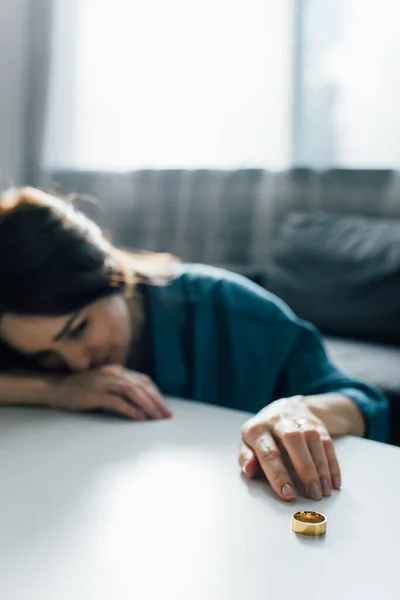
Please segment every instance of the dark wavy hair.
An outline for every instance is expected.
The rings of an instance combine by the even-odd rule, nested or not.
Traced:
[[[97,225],[66,201],[32,188],[7,190],[0,202],[0,315],[7,313],[56,316],[71,313],[100,298],[119,292],[132,293],[135,283],[152,272],[161,275],[166,273],[165,265],[173,259],[168,255],[145,255],[131,253],[114,247],[105,237]]]

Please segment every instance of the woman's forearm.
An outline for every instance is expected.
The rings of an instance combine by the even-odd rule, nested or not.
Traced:
[[[359,437],[364,437],[366,429],[365,421],[361,412],[356,403],[348,397],[343,394],[337,393],[324,394],[306,397],[306,403],[308,407],[315,416],[323,421],[330,434],[334,436],[351,435]]]
[[[305,397],[307,406],[315,416],[323,421],[329,432],[332,436],[350,435],[362,437],[365,435],[365,422],[360,410],[354,401],[341,393],[329,393],[312,396]],[[28,404],[45,406],[50,404],[50,400],[54,394],[55,377],[32,373],[10,373],[0,373],[0,405],[9,405]]]
[[[0,373],[0,405],[8,404],[9,405],[25,404],[40,405],[47,405],[54,389],[54,377],[44,375],[40,375],[32,373]]]

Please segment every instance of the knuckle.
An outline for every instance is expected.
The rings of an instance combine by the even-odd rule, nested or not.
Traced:
[[[329,439],[323,440],[323,447],[328,460],[337,462],[337,459],[334,444],[332,440],[333,439],[327,438]]]
[[[296,430],[285,432],[282,436],[282,441],[287,442],[297,442],[303,438],[303,434],[301,430],[297,429]]]
[[[135,373],[134,377],[134,381],[135,380],[143,385],[147,385],[151,383],[151,379],[146,375],[141,373]]]
[[[322,439],[323,445],[326,451],[327,450],[333,452],[334,450],[334,446],[332,438],[327,434],[325,435],[327,436],[323,435]]]
[[[247,452],[243,449],[239,451],[239,463],[242,464],[248,459],[248,452]]]
[[[244,439],[253,438],[258,436],[262,433],[266,431],[266,427],[265,423],[257,421],[256,419],[251,419],[245,423],[242,427],[242,436]]]
[[[320,430],[320,438],[325,448],[329,448],[330,446],[333,450],[333,442],[328,432],[326,431]]]
[[[241,436],[243,439],[247,438],[251,429],[251,422],[249,421],[242,425],[240,432],[241,432]]]
[[[264,462],[275,462],[280,459],[281,456],[279,450],[275,448],[268,446],[262,446],[259,451],[260,457],[260,459]]]
[[[283,467],[278,467],[273,470],[272,478],[276,481],[284,481],[288,480],[288,474]]]
[[[305,431],[304,430],[304,435],[307,441],[312,443],[314,442],[318,442],[320,439],[320,433],[315,429],[309,429]]]

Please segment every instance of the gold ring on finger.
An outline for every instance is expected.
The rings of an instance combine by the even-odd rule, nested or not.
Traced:
[[[304,418],[299,418],[301,419],[295,419],[295,422],[298,428],[300,428],[304,425],[314,425],[314,423],[308,419]]]

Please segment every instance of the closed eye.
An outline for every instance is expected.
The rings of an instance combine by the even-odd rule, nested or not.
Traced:
[[[87,318],[82,321],[76,326],[72,329],[70,331],[68,335],[68,338],[76,340],[81,338],[86,330],[89,323],[89,319]]]

